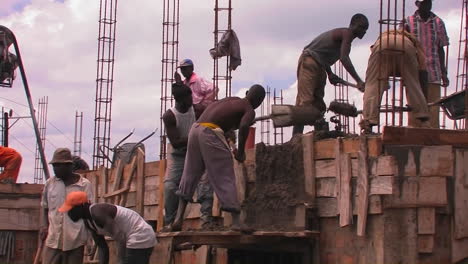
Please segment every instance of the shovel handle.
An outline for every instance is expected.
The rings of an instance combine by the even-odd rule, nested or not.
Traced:
[[[254,122],[270,119],[271,117],[271,115],[266,115],[268,116],[263,116],[255,118],[254,121]]]

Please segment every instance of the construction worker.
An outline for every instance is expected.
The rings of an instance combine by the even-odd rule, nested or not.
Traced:
[[[22,156],[15,149],[7,147],[0,146],[0,167],[4,168],[3,172],[0,175],[0,183],[16,183],[19,173],[22,161]]]
[[[104,203],[91,204],[86,193],[87,192],[77,191],[68,194],[65,201],[58,211],[62,213],[67,213],[68,217],[74,222],[83,221],[86,227],[91,233],[96,244],[99,248],[99,264],[109,264],[109,250],[104,236],[108,236],[116,241],[118,263],[123,264],[148,264],[154,247],[156,243],[156,236],[151,226],[136,212],[127,208],[115,205]]]
[[[322,113],[322,117],[326,110],[326,105],[323,99],[325,92],[326,79],[327,75],[330,83],[335,85],[344,81],[331,71],[331,66],[340,60],[343,65],[350,75],[356,80],[359,90],[363,91],[364,87],[364,83],[357,73],[350,59],[351,43],[356,37],[362,39],[366,33],[369,26],[368,19],[362,14],[357,14],[352,17],[348,28],[337,28],[321,34],[305,47],[298,61],[297,75],[298,83],[297,81],[298,91],[296,101],[296,106],[312,106]],[[323,130],[326,121],[322,118],[315,122],[315,130]],[[293,129],[293,134],[303,134],[304,125],[295,125]]]
[[[261,85],[255,85],[250,88],[246,97],[242,99],[237,97],[228,97],[210,104],[190,130],[187,147],[187,153],[184,170],[177,195],[181,196],[176,217],[171,230],[176,231],[181,229],[185,210],[187,202],[191,200],[202,174],[206,171],[208,179],[219,199],[222,211],[231,212],[233,224],[231,229],[238,231],[250,231],[240,220],[240,206],[237,196],[232,156],[229,145],[226,141],[224,131],[239,129],[238,138],[238,148],[233,157],[240,162],[245,161],[245,145],[250,126],[253,122],[255,117],[255,109],[264,101],[265,91]]]
[[[415,13],[406,19],[406,30],[416,36],[420,43],[425,53],[429,82],[427,89],[423,92],[425,95],[428,102],[429,103],[436,101],[441,98],[441,84],[445,87],[449,86],[449,82],[447,70],[445,63],[445,54],[444,47],[449,45],[449,40],[443,20],[433,13],[431,12],[432,8],[432,0],[416,0],[415,4],[418,8]],[[429,106],[430,114],[430,124],[432,128],[439,128],[439,106]],[[414,120],[410,119],[410,123]]]
[[[372,126],[379,125],[379,112],[381,99],[383,94],[388,88],[388,76],[401,76],[405,85],[406,96],[409,104],[412,110],[409,114],[411,118],[419,120],[421,125],[428,126],[429,114],[426,100],[422,92],[421,86],[427,86],[427,81],[426,62],[424,52],[418,40],[414,36],[407,32],[402,30],[385,31],[371,48],[371,53],[366,74],[366,81],[363,104],[363,118],[360,123],[362,132],[368,134],[372,132]]]
[[[86,162],[85,160],[78,156],[74,155],[72,156],[73,164],[73,170],[74,172],[87,171],[89,170],[89,166]]]
[[[176,214],[179,200],[175,193],[178,189],[184,168],[187,149],[187,142],[190,129],[206,107],[201,104],[194,105],[192,97],[193,93],[189,87],[181,83],[176,83],[172,85],[172,94],[175,100],[175,106],[164,113],[163,118],[167,136],[172,146],[172,150],[170,154],[171,163],[169,162],[167,177],[164,182],[164,197],[165,213],[164,224],[165,226],[164,231],[169,230],[169,226],[174,221]],[[202,227],[210,224],[212,216],[213,191],[208,182],[199,185],[197,201],[201,204],[201,213]]]
[[[41,205],[43,209],[42,226],[40,230],[42,240],[46,239],[42,255],[43,259],[42,263],[53,264],[74,263],[83,263],[83,256],[84,246],[88,238],[88,233],[84,225],[83,221],[72,221],[69,216],[58,212],[58,209],[65,201],[66,196],[70,193],[76,191],[81,191],[86,192],[88,198],[93,200],[94,196],[92,189],[92,184],[85,178],[78,174],[73,172],[73,162],[71,153],[68,148],[57,148],[51,162],[55,176],[48,179],[45,184],[43,192]]]
[[[178,67],[185,78],[183,82],[186,86],[190,87],[192,91],[193,104],[195,105],[200,104],[206,106],[215,101],[218,90],[212,83],[197,75],[194,71],[194,65],[192,59],[185,59],[180,62]],[[176,83],[182,83],[180,74],[177,72],[175,72],[175,79]]]

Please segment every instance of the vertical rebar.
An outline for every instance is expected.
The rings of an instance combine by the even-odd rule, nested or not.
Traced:
[[[93,170],[101,166],[109,167],[109,162],[106,156],[109,156],[109,150],[111,130],[112,102],[114,79],[115,46],[116,40],[116,30],[117,0],[100,0],[99,24],[96,81],[96,86],[94,129],[93,166]]]
[[[180,0],[163,0],[163,12],[162,35],[162,51],[161,60],[162,64],[161,77],[161,87],[160,94],[161,92],[160,123],[160,160],[165,159],[167,155],[167,144],[166,133],[163,122],[162,117],[169,107],[172,107],[173,103],[173,98],[171,92],[171,86],[174,81],[174,74],[176,70],[178,59],[179,30],[180,18]]]

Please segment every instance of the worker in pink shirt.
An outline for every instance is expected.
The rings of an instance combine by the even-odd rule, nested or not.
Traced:
[[[182,74],[185,78],[183,84],[191,88],[192,92],[193,104],[200,104],[206,106],[215,101],[218,90],[212,83],[197,75],[194,71],[194,65],[192,59],[183,59],[179,64],[178,68],[180,68]],[[180,84],[182,81],[180,74],[177,71],[175,74],[175,81]]]

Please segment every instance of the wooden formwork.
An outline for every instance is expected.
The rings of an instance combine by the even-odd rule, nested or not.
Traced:
[[[35,254],[37,249],[39,222],[41,194],[43,188],[43,184],[0,184],[0,251],[6,255],[0,255],[0,263],[23,264],[28,264],[33,263]],[[9,233],[13,236],[13,240],[7,241],[3,233]],[[7,254],[10,255],[9,262]]]

